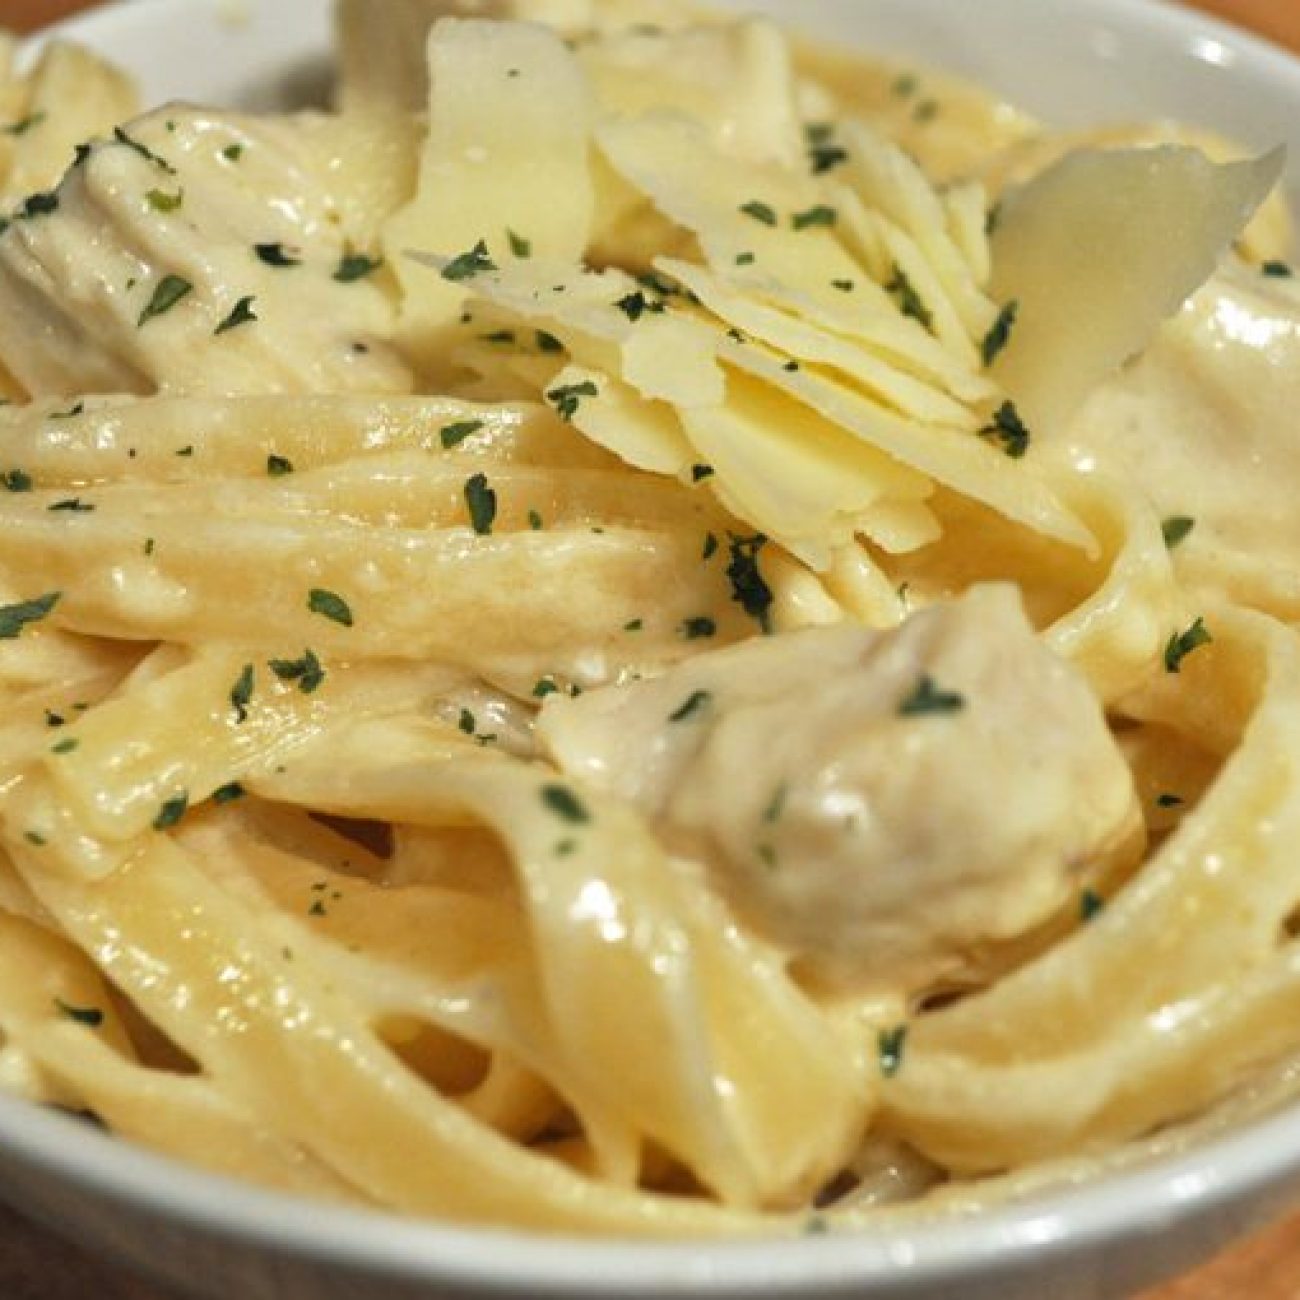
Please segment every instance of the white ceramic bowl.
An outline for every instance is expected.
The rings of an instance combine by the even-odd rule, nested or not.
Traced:
[[[394,1300],[398,1297],[673,1297],[677,1300],[912,1297],[927,1300],[1078,1300],[1117,1296],[1188,1266],[1289,1204],[1300,1190],[1300,1108],[1289,1111],[1179,1157],[968,1220],[782,1242],[651,1245],[536,1238],[507,1232],[458,1229],[304,1203],[207,1175],[131,1147],[60,1115],[0,1097],[0,1194],[91,1248],[111,1253],[193,1295],[222,1300]],[[970,74],[1062,126],[1165,114],[1218,128],[1263,148],[1285,141],[1300,161],[1300,63],[1223,25],[1157,0],[757,0],[745,6],[781,15],[824,37],[893,52]],[[328,0],[137,0],[68,24],[65,30],[135,70],[150,100],[174,97],[258,106],[298,92],[320,70],[328,48]],[[1300,176],[1293,165],[1289,187],[1300,199]]]

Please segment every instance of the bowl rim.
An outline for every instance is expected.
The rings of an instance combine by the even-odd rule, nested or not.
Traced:
[[[0,1159],[56,1178],[76,1192],[121,1203],[162,1223],[369,1275],[444,1284],[485,1295],[551,1294],[590,1298],[608,1296],[613,1280],[621,1296],[652,1297],[673,1286],[711,1297],[759,1296],[814,1286],[822,1297],[849,1296],[867,1285],[969,1281],[984,1270],[1002,1267],[1008,1258],[1048,1260],[1163,1232],[1176,1221],[1300,1179],[1300,1102],[1182,1151],[975,1213],[892,1220],[807,1236],[665,1240],[549,1234],[408,1217],[376,1209],[327,1204],[241,1182],[105,1134],[73,1117],[0,1093]],[[1237,77],[1291,82],[1300,107],[1300,60],[1268,40],[1174,0],[1058,0],[1158,41],[1185,44],[1189,38],[1208,38],[1229,48],[1238,61]],[[132,0],[65,19],[23,44],[28,50],[56,37],[95,41],[95,33],[171,15],[194,0]],[[204,0],[217,13],[231,0]]]

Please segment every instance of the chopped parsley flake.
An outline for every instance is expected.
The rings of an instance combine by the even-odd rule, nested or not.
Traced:
[[[679,708],[669,715],[669,722],[678,722],[686,720],[706,708],[712,698],[711,692],[704,690],[696,690],[689,696]]]
[[[779,821],[783,813],[788,796],[788,786],[783,782],[775,791],[763,815],[763,821],[768,824],[774,824]]]
[[[458,727],[461,732],[467,735],[473,735],[476,729],[476,720],[474,715],[467,707],[460,710],[458,721]]]
[[[173,827],[182,819],[188,808],[188,796],[186,792],[181,793],[165,801],[152,822],[153,828],[160,831]]]
[[[27,492],[33,489],[33,480],[25,471],[15,468],[0,474],[0,485],[6,490],[12,492]]]
[[[73,418],[82,414],[85,409],[84,401],[78,401],[71,407],[65,410],[56,412],[51,412],[48,418],[53,419],[66,419]]]
[[[51,748],[51,752],[55,754],[62,755],[72,752],[77,749],[79,742],[76,738],[68,737],[57,742]]]
[[[362,279],[370,275],[382,265],[382,259],[370,257],[362,253],[345,252],[333,274],[333,279],[341,283],[351,283]]]
[[[708,532],[705,536],[702,551],[702,560],[708,561],[717,551],[719,546],[718,539],[714,533]]]
[[[965,707],[965,699],[961,694],[940,689],[928,674],[922,676],[914,689],[900,704],[898,710],[900,716],[914,716],[950,713],[959,711]]]
[[[136,327],[143,327],[148,321],[169,311],[193,290],[193,286],[188,280],[173,274],[168,274],[161,279],[155,287],[149,301],[140,313]]]
[[[452,282],[459,282],[467,280],[483,272],[495,271],[497,267],[490,257],[485,241],[479,239],[472,249],[451,259],[441,271],[442,278]]]
[[[151,209],[159,212],[166,213],[178,210],[182,205],[184,197],[183,189],[172,195],[157,188],[148,190],[145,197]]]
[[[48,616],[61,598],[62,592],[52,592],[29,601],[0,607],[0,639],[14,639],[20,636],[27,625],[41,620]]]
[[[56,211],[59,206],[59,196],[52,192],[33,193],[27,197],[19,208],[17,215],[19,219],[31,220],[39,216],[48,215]]]
[[[628,294],[613,304],[626,315],[630,321],[636,322],[647,312],[662,312],[666,309],[662,302],[648,299],[644,292],[638,290]]]
[[[808,156],[812,171],[816,175],[824,174],[848,160],[848,152],[834,142],[834,126],[829,123],[812,123],[805,126],[805,134],[808,146]]]
[[[244,145],[240,143],[233,143],[223,148],[221,152],[223,157],[227,160],[233,162],[239,161],[242,157],[244,150]]]
[[[550,677],[542,677],[534,685],[531,693],[534,698],[542,699],[551,694],[559,693],[559,688],[554,679]]]
[[[570,787],[560,784],[547,784],[541,788],[541,798],[544,805],[552,812],[564,820],[576,824],[586,823],[591,820],[589,812]]]
[[[230,692],[230,703],[236,714],[236,724],[242,724],[248,717],[248,706],[251,700],[255,683],[254,666],[250,663],[245,665]]]
[[[643,630],[644,622],[640,617],[627,621],[623,626],[623,630],[627,632],[637,632]]]
[[[28,830],[24,832],[24,837],[26,841],[34,846],[40,847],[46,845],[48,842],[44,836],[33,830]]]
[[[516,336],[514,331],[509,329],[501,329],[481,336],[484,341],[495,344],[514,344]]]
[[[941,107],[936,99],[927,99],[918,104],[913,113],[913,118],[917,123],[924,124],[931,122],[937,117]]]
[[[1290,265],[1284,261],[1276,260],[1271,260],[1263,263],[1260,269],[1263,275],[1273,278],[1292,278],[1294,273]]]
[[[230,782],[215,789],[211,796],[213,804],[220,805],[235,801],[245,796],[246,792],[243,786],[238,782]]]
[[[295,470],[292,461],[285,457],[273,453],[267,455],[266,466],[266,471],[269,477],[281,477],[291,473]]]
[[[552,353],[564,351],[564,344],[552,334],[543,330],[538,330],[534,332],[538,350],[544,353]]]
[[[850,279],[836,279],[831,281],[832,287],[841,292],[852,292],[855,288],[855,282]]]
[[[1166,792],[1158,795],[1155,801],[1157,806],[1166,809],[1181,806],[1185,801],[1182,797],[1176,794]]]
[[[1013,401],[1007,399],[993,414],[991,423],[979,431],[979,436],[998,443],[1005,454],[1014,459],[1022,458],[1027,452],[1031,439],[1031,433],[1021,418]]]
[[[1086,924],[1105,908],[1105,899],[1093,889],[1083,889],[1080,898],[1080,919]]]
[[[447,425],[442,428],[439,435],[442,447],[446,449],[454,448],[466,438],[484,427],[484,422],[480,420],[468,420]]]
[[[45,121],[47,114],[43,111],[36,111],[23,118],[0,127],[0,134],[17,137],[25,134]]]
[[[685,619],[681,625],[681,633],[684,639],[691,640],[712,637],[716,632],[716,623],[713,618],[706,616],[698,616]]]
[[[714,475],[715,472],[712,466],[705,464],[696,464],[691,467],[691,477],[693,483],[697,483]]]
[[[837,223],[838,215],[835,209],[825,205],[817,205],[802,212],[794,213],[791,218],[794,231],[803,231],[811,228],[822,227],[832,227]]]
[[[756,200],[752,200],[740,206],[739,211],[757,221],[770,227],[777,227],[777,216],[775,211],[769,204]]]
[[[1171,516],[1162,522],[1161,529],[1164,541],[1167,547],[1172,550],[1188,537],[1195,527],[1195,519],[1188,516]]]
[[[539,512],[534,509],[530,509],[527,516],[530,529],[534,531],[541,530],[543,526],[543,521]]]
[[[906,99],[917,93],[920,84],[917,75],[910,73],[903,73],[891,84],[891,94],[898,98]]]
[[[725,573],[731,583],[731,595],[744,611],[757,622],[765,635],[772,631],[770,613],[774,597],[771,589],[762,576],[757,558],[768,539],[762,533],[747,537],[729,534],[729,562]]]
[[[754,264],[756,258],[754,252],[745,251],[736,255],[734,260],[736,266],[746,266]]]
[[[1184,659],[1198,648],[1210,643],[1213,638],[1205,626],[1203,618],[1198,617],[1184,632],[1172,634],[1164,650],[1164,664],[1167,672],[1173,674],[1179,673]]]
[[[268,665],[277,678],[283,681],[296,682],[302,694],[311,694],[320,686],[325,677],[325,672],[318,658],[311,649],[306,649],[302,657],[296,660],[272,659],[268,661]]]
[[[878,1057],[881,1074],[886,1078],[894,1078],[902,1067],[907,1034],[907,1026],[901,1025],[890,1029],[878,1031],[877,1039]]]
[[[48,511],[57,512],[85,513],[95,510],[94,504],[84,502],[78,497],[68,498],[56,502],[47,507]]]
[[[933,315],[901,267],[895,262],[890,281],[884,286],[885,290],[896,298],[903,315],[912,318],[928,330],[933,330]]]
[[[496,493],[489,485],[485,474],[479,473],[469,478],[464,485],[464,495],[474,532],[479,535],[491,534],[497,511],[497,500]]]
[[[302,259],[290,253],[282,243],[273,242],[254,244],[254,252],[256,257],[266,265],[277,268],[282,268],[300,265]]]
[[[120,127],[115,127],[113,133],[115,140],[120,144],[132,150],[167,174],[176,175],[176,168],[166,160],[144,145],[130,136]]]
[[[598,397],[598,389],[593,381],[584,381],[579,383],[559,386],[546,392],[545,396],[554,406],[558,415],[567,422],[571,422],[578,409],[582,397]]]
[[[103,1023],[105,1016],[104,1012],[98,1008],[88,1007],[81,1007],[70,1004],[57,996],[54,1001],[56,1007],[66,1017],[86,1027],[97,1028]]]
[[[310,612],[320,615],[346,627],[353,627],[353,617],[351,609],[345,600],[337,594],[326,589],[313,588],[308,592],[307,607]]]
[[[244,296],[239,299],[229,313],[216,327],[213,331],[214,335],[219,335],[244,324],[255,322],[258,318],[252,307],[255,300],[253,296]]]
[[[510,229],[506,229],[507,238],[511,252],[516,258],[525,259],[530,257],[532,252],[532,245],[530,240]]]
[[[990,367],[1008,344],[1014,327],[1019,309],[1019,300],[1012,300],[1003,306],[996,319],[981,343],[981,356],[985,367]]]

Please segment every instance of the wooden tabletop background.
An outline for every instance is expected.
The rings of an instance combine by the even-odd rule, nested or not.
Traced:
[[[171,1295],[148,1282],[94,1259],[0,1205],[0,1298],[10,1300],[175,1300]],[[1300,1218],[1299,1214],[1231,1249],[1197,1271],[1145,1294],[1142,1300],[1300,1300]],[[1300,54],[1300,0],[1182,0],[1260,33]],[[99,0],[0,0],[0,25],[24,33],[91,5]]]

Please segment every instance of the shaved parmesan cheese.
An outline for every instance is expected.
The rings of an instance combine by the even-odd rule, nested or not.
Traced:
[[[667,106],[704,124],[715,147],[741,157],[798,166],[803,156],[803,132],[797,112],[787,43],[778,28],[766,21],[752,20],[687,28],[674,32],[640,26],[581,45],[577,54],[590,79],[602,112],[634,117]]]
[[[862,124],[846,123],[839,138],[849,157],[837,176],[850,185],[867,210],[874,211],[908,237],[918,251],[968,337],[978,343],[995,319],[998,309],[982,291],[969,263],[950,234],[944,203],[925,174],[903,150],[866,129]]]
[[[994,240],[994,297],[1020,303],[1017,327],[994,372],[1031,425],[1050,433],[1067,421],[1091,390],[1148,343],[1159,324],[1211,275],[1219,259],[1277,182],[1284,159],[1281,149],[1252,162],[1215,165],[1190,148],[1168,146],[1152,149],[1074,153],[1008,198]]]
[[[626,385],[600,372],[570,365],[551,380],[551,391],[564,388],[574,389],[590,382],[597,394],[583,399],[572,417],[572,424],[587,438],[617,455],[632,467],[681,478],[696,460],[690,444],[683,435],[680,422],[667,404],[647,401]]]
[[[1012,461],[981,439],[964,431],[902,419],[887,409],[817,371],[801,368],[793,371],[756,346],[730,343],[722,349],[724,359],[787,393],[832,422],[901,463],[1046,535],[1088,551],[1095,549],[1092,535],[1029,461]]]
[[[723,398],[723,374],[715,358],[714,333],[688,315],[661,310],[656,294],[641,287],[633,278],[617,271],[587,272],[559,263],[528,260],[474,276],[472,289],[478,297],[517,318],[545,327],[559,337],[576,361],[620,376],[647,399],[667,401],[682,406],[717,405]],[[442,268],[446,259],[413,253],[410,260]]]
[[[469,287],[464,282],[432,277],[403,257],[408,249],[423,249],[456,257],[483,241],[496,264],[503,264],[524,239],[533,255],[573,262],[580,258],[588,243],[592,213],[592,187],[587,157],[591,112],[586,82],[571,52],[556,34],[538,26],[443,19],[430,32],[428,51],[431,82],[429,135],[422,156],[416,198],[385,226],[385,245],[403,289],[402,335],[408,349],[432,365]]]
[[[924,421],[968,428],[974,433],[980,423],[973,413],[934,385],[923,382],[861,344],[781,312],[704,269],[673,259],[658,259],[655,267],[684,285],[694,293],[708,309],[730,325],[799,361],[825,365],[837,370],[844,381],[862,388],[868,395],[896,409],[901,414]]]
[[[792,233],[793,218],[824,203],[823,191],[810,176],[780,166],[766,165],[717,152],[703,128],[687,119],[665,114],[651,114],[638,119],[606,122],[597,129],[597,141],[613,168],[652,200],[661,212],[697,237],[709,262],[716,269],[735,268],[738,258],[749,259],[773,278],[818,300],[831,300],[840,294],[833,286],[837,280],[863,280],[862,269],[827,226],[815,226]],[[877,286],[864,284],[864,294],[872,293],[878,308],[888,303]]]
[[[682,412],[682,423],[700,458],[716,472],[708,481],[728,509],[780,542],[814,569],[826,569],[835,548],[848,545],[864,525],[868,512],[889,494],[924,496],[929,490],[925,482],[820,417],[808,406],[744,374],[730,378],[726,406]]]

